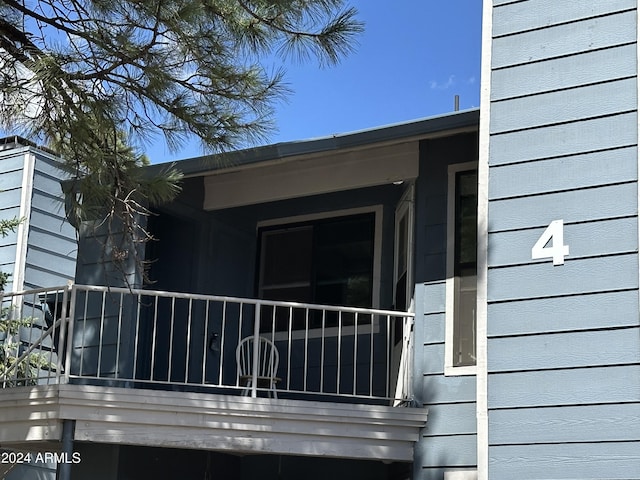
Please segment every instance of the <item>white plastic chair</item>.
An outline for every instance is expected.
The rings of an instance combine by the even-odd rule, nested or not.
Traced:
[[[276,385],[281,379],[276,376],[279,362],[279,353],[274,343],[270,340],[263,337],[259,337],[258,349],[257,376],[257,388],[267,388],[270,396],[277,399]],[[253,385],[253,366],[254,344],[254,336],[243,338],[236,348],[236,357],[238,372],[238,381],[240,385],[244,387],[241,395],[250,396]]]

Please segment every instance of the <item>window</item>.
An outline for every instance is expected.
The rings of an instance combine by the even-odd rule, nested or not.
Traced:
[[[447,256],[447,295],[445,373],[452,374],[475,374],[476,354],[476,342],[477,246],[477,172],[474,164],[451,165],[449,169]]]
[[[373,298],[375,213],[367,213],[263,228],[259,229],[260,251],[258,294],[260,298],[266,299],[341,306],[371,307]],[[288,329],[288,317],[283,311],[281,315],[276,314],[276,332]],[[299,311],[293,320],[292,329],[305,328],[305,320]],[[311,315],[309,328],[320,328],[322,319],[316,315]],[[335,326],[338,318],[325,318],[325,327]],[[265,323],[264,328],[271,327]]]

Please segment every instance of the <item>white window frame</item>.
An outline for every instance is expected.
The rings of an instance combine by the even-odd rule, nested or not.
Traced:
[[[400,245],[399,232],[399,224],[402,217],[406,216],[408,224],[407,227],[407,236],[405,248],[407,248],[406,257],[406,283],[407,281],[405,302],[408,309],[413,298],[413,276],[414,230],[414,219],[415,211],[414,207],[415,199],[415,189],[413,181],[404,191],[395,212],[394,229],[394,255],[393,288],[393,297],[395,302],[398,277],[399,249]]]
[[[370,213],[374,213],[374,249],[373,258],[372,309],[378,309],[380,304],[381,263],[382,255],[382,230],[383,204],[348,209],[328,211],[318,213],[269,219],[258,222],[256,232],[265,227],[281,227],[286,228],[288,224],[311,222],[318,220]],[[358,334],[367,334],[380,332],[379,320],[375,319],[372,324],[358,326]],[[320,338],[322,334],[322,328],[308,329],[307,338]],[[307,332],[299,330],[291,330],[291,339],[304,339]],[[324,336],[338,336],[339,331],[338,327],[324,328]],[[341,335],[355,335],[355,326],[342,326]],[[289,336],[289,331],[275,332],[275,340],[287,340]]]
[[[455,217],[457,193],[456,188],[456,177],[457,173],[470,170],[477,170],[478,165],[475,161],[449,165],[448,172],[447,207],[447,239],[446,272],[445,348],[444,363],[444,375],[449,376],[476,375],[477,371],[477,365],[461,366],[454,366],[453,358],[454,332],[455,298],[455,226]]]

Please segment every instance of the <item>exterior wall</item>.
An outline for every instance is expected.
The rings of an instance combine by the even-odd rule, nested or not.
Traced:
[[[490,113],[488,139],[488,192],[487,347],[487,374],[488,438],[480,439],[481,455],[488,457],[488,470],[480,478],[502,479],[567,478],[640,479],[640,327],[638,315],[638,225],[637,16],[635,0],[584,2],[549,0],[512,1],[493,0],[490,103],[483,106],[482,116]],[[564,264],[554,266],[550,259],[532,260],[532,247],[552,220],[564,220],[564,244],[570,248]]]
[[[75,273],[77,249],[76,234],[74,227],[66,221],[60,181],[64,174],[55,165],[56,160],[46,154],[36,153],[31,202],[28,243],[25,266],[25,288],[34,288],[61,285],[74,278]]]
[[[157,259],[151,270],[152,280],[157,282],[152,288],[221,295],[254,296],[256,292],[257,230],[260,222],[325,213],[330,217],[332,212],[379,205],[383,205],[382,238],[382,252],[380,308],[390,308],[392,303],[392,277],[393,259],[394,211],[405,186],[391,184],[382,186],[299,198],[206,212],[194,208],[193,199],[180,197],[175,204],[163,209],[159,216],[151,218],[151,229],[158,234],[159,241],[150,245],[149,259]],[[197,184],[184,189],[186,197],[202,185]]]
[[[16,217],[25,219],[18,229],[0,240],[0,269],[11,274],[7,290],[17,290],[61,285],[74,278],[76,254],[75,229],[64,220],[63,198],[60,183],[63,173],[55,164],[55,158],[37,149],[17,146],[0,152],[0,218],[7,219]]]
[[[429,408],[429,418],[421,439],[416,445],[413,478],[423,480],[442,480],[445,471],[476,469],[476,380],[474,375],[462,376],[444,376],[446,293],[447,224],[448,167],[453,164],[472,162],[477,159],[477,132],[463,134],[421,142],[420,155],[420,176],[416,184],[415,295],[416,320],[415,329],[414,391],[417,401]]]
[[[22,195],[23,169],[27,148],[15,149],[0,151],[0,218],[5,219],[19,218],[21,214],[20,208]],[[6,287],[7,291],[11,290],[13,285],[13,276],[15,272],[17,248],[18,248],[18,231],[11,232],[5,237],[0,237],[0,271],[12,274]]]
[[[77,246],[74,228],[65,221],[60,179],[64,178],[63,172],[58,168],[54,157],[36,148],[11,144],[0,150],[0,219],[22,218],[23,222],[15,231],[0,239],[0,270],[11,274],[5,290],[12,291],[35,288],[60,286],[74,278]],[[55,464],[34,463],[29,465],[18,465],[7,474],[7,480],[56,478]]]

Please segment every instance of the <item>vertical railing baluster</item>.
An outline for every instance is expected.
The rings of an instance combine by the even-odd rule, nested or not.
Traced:
[[[242,335],[243,319],[244,304],[243,302],[239,302],[239,309],[238,330],[237,341],[236,345],[239,345],[242,339]],[[236,379],[236,386],[239,386],[239,372],[237,372]],[[255,320],[254,322],[254,328],[255,326]],[[255,314],[254,312],[254,316],[255,318]]]
[[[41,328],[39,329],[40,333],[37,336],[38,350],[40,354],[49,351],[45,354],[48,358],[47,363],[42,367],[38,367],[36,379],[38,384],[42,383],[49,384],[55,379],[55,365],[57,361],[55,357],[57,353],[55,346],[55,336],[58,331],[58,325],[55,312],[53,315],[53,321],[51,326],[48,326],[43,314],[41,321],[36,321],[36,309],[43,313],[42,305],[38,305],[39,295],[42,295],[42,292],[36,293],[35,291],[32,295],[32,322],[34,325],[39,324]],[[57,300],[58,290],[53,290],[55,302]],[[44,291],[44,298],[48,297],[50,291]],[[47,336],[50,344],[49,347],[46,346]]]
[[[357,374],[357,358],[358,336],[358,312],[355,312],[354,319],[354,337],[353,360],[353,383],[352,394],[356,396]]]
[[[336,394],[340,394],[340,387],[341,365],[341,353],[342,331],[342,312],[340,309],[338,312],[338,328],[337,351],[337,364],[336,387]]]
[[[73,349],[74,339],[75,315],[75,311],[77,295],[77,287],[74,283],[69,286],[71,291],[69,303],[68,320],[68,327],[65,337],[65,351],[64,383],[68,385],[71,372],[71,360]]]
[[[275,342],[276,322],[276,307],[272,305],[271,313],[272,311],[272,316],[271,314],[272,319],[271,326],[272,324],[271,331],[271,340]]]
[[[98,348],[98,360],[96,374],[96,378],[100,378],[101,374],[103,344],[104,324],[105,320],[106,298],[107,292],[105,291],[102,295],[102,302],[100,316],[100,328]]]
[[[142,296],[139,292],[137,295],[137,301],[135,321],[134,346],[133,358],[133,362],[132,379],[135,380],[137,376],[137,365],[138,353],[139,335],[139,331],[141,319],[140,317],[142,300]]]
[[[387,318],[386,341],[386,356],[385,354],[386,362],[386,386],[385,390],[387,399],[390,396],[390,368],[391,358],[390,360],[391,352],[391,344],[392,340],[391,327],[391,317],[387,313],[386,318]]]
[[[82,321],[83,327],[82,331],[81,346],[80,361],[79,376],[82,377],[84,364],[84,354],[87,347],[85,341],[86,341],[87,319],[89,299],[89,291],[87,288],[85,291],[85,301]]]
[[[309,331],[309,309],[308,306],[305,310],[305,327],[304,350],[304,357],[303,380],[303,391],[307,393],[307,386],[308,364],[308,353]]]
[[[226,327],[227,303],[226,299],[223,303],[223,312],[221,325],[220,342],[219,365],[219,372],[218,385],[222,385],[224,380],[223,375],[224,352],[225,347]]]
[[[191,325],[192,319],[192,313],[193,299],[189,299],[188,318],[187,328],[186,351],[186,360],[185,377],[185,383],[188,383],[189,379],[190,352]]]
[[[68,287],[62,290],[62,305],[60,315],[61,320],[60,327],[58,334],[57,356],[56,367],[55,383],[58,384],[62,382],[61,377],[61,372],[63,372],[63,365],[64,353],[66,350],[67,321],[67,311]]]
[[[256,301],[255,306],[254,319],[253,342],[252,372],[252,379],[251,398],[257,398],[257,387],[260,347],[260,321],[261,303]]]
[[[292,346],[293,338],[292,340],[293,318],[293,307],[290,306],[288,310],[289,312],[289,327],[288,331],[287,354],[287,390],[291,390],[291,360],[292,356],[291,354],[292,350]]]
[[[204,333],[203,344],[203,350],[201,370],[201,384],[205,386],[206,374],[206,368],[207,360],[209,352],[209,318],[210,300],[206,300],[205,303]]]
[[[374,367],[374,318],[373,314],[370,314],[370,352],[369,375],[369,395],[373,397],[373,389]]]
[[[167,381],[171,381],[172,368],[173,356],[172,358],[173,352],[173,337],[174,333],[175,313],[175,305],[176,301],[175,297],[171,297],[171,305],[170,328],[169,347],[168,368],[167,377]]]
[[[21,323],[18,333],[18,341],[21,345],[21,331],[23,327],[28,328],[29,334],[28,345],[27,349],[33,349],[32,351],[43,358],[48,358],[50,366],[52,357],[52,349],[49,349],[48,356],[43,349],[44,339],[39,339],[46,328],[46,321],[43,329],[41,324],[35,329],[36,321],[36,294],[32,292],[27,295],[26,293],[22,295],[22,313],[19,318]],[[39,362],[34,368],[29,360],[29,356],[24,358],[25,366],[24,382],[33,381],[39,382],[42,375]],[[23,321],[27,321],[28,318],[28,326],[22,324]]]
[[[324,362],[325,358],[325,347],[326,349],[325,340],[326,313],[326,309],[322,308],[321,327],[321,348],[320,371],[320,393],[324,393],[324,374],[325,366]]]
[[[122,318],[124,298],[124,293],[120,292],[120,299],[118,315],[118,319],[116,343],[116,349],[115,372],[115,379],[119,378],[120,354],[121,332]]]
[[[149,380],[152,381],[154,380],[155,370],[156,346],[156,342],[158,321],[158,308],[159,296],[154,294],[154,306],[153,321],[152,336],[151,359],[151,363],[149,375]]]
[[[49,358],[46,370],[48,373],[46,377],[46,383],[47,385],[51,383],[52,379],[55,380],[58,375],[54,371],[52,375],[52,370],[56,368],[54,365],[54,353],[58,354],[55,343],[56,332],[59,332],[57,327],[58,309],[58,299],[59,291],[54,291],[54,311],[52,315],[52,326],[48,327],[44,314],[44,309],[43,312],[43,330],[48,330],[51,328],[49,335],[50,342],[51,344],[49,350]],[[33,308],[35,311],[36,300],[37,300],[35,292],[33,295]],[[45,339],[40,339],[40,349],[41,351]],[[47,290],[44,294],[45,302],[49,293]],[[57,365],[57,356],[55,362]]]

